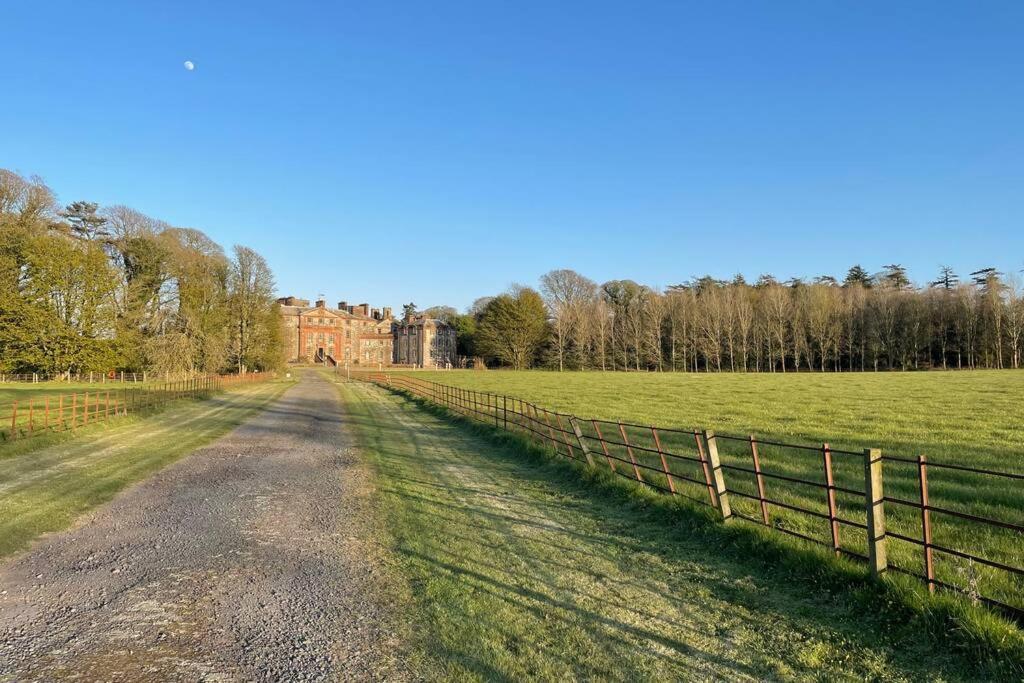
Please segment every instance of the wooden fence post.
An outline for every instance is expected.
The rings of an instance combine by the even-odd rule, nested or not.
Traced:
[[[932,544],[928,490],[926,457],[922,454],[917,457],[918,468],[922,526],[922,534],[925,571],[929,593],[935,593],[935,579],[933,563]]]
[[[718,509],[720,510],[723,520],[731,519],[732,514],[719,454],[715,436],[712,431],[704,430],[703,435],[707,450],[708,463]]]
[[[838,517],[835,496],[835,488],[832,467],[831,451],[828,443],[824,443],[822,448],[823,460],[823,464],[826,482],[826,499],[832,544],[834,552],[837,557],[841,555]]]
[[[17,428],[17,411],[18,403],[15,399],[12,404],[11,428],[12,440],[17,439],[18,435]]]
[[[865,449],[864,453],[865,461],[865,495],[867,530],[869,565],[872,575],[877,577],[887,569],[886,534],[884,507],[883,481],[881,451],[877,449]]]
[[[578,442],[580,448],[584,454],[589,466],[593,466],[594,464],[593,459],[588,446],[586,445],[583,434],[574,416],[569,416],[568,419]]]
[[[755,437],[750,435],[749,440],[759,499],[762,521],[765,526],[769,526],[769,521],[768,504],[766,499],[764,481],[760,465],[760,460]]]

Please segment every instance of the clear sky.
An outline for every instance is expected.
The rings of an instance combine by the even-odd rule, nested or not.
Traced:
[[[1024,2],[775,2],[425,1],[405,2],[173,2],[36,0],[4,3],[0,16],[0,167],[43,176],[64,203],[79,199],[126,204],[180,226],[198,227],[223,244],[244,243],[267,255],[283,294],[397,306],[407,301],[458,306],[558,267],[571,267],[599,281],[626,278],[661,287],[704,274],[840,275],[855,261],[872,271],[899,261],[921,282],[946,262],[962,273],[992,265],[1009,272],[1024,266]]]

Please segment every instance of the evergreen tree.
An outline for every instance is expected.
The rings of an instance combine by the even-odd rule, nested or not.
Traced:
[[[930,283],[932,287],[940,287],[945,290],[950,291],[956,287],[959,283],[959,278],[955,273],[951,267],[945,265],[940,267],[939,277],[934,281]]]
[[[865,288],[871,288],[871,277],[865,269],[857,263],[849,269],[843,282],[844,287],[856,286],[858,285]]]

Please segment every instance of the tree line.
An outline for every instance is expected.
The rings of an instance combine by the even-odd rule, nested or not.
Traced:
[[[175,227],[125,206],[102,207],[82,200],[61,207],[45,182],[0,169],[0,368],[4,372],[66,373],[124,371],[189,372],[240,372],[277,367],[282,359],[282,334],[274,297],[274,278],[264,258],[249,247],[235,246],[230,254],[198,229]]]
[[[858,265],[851,267],[842,280],[829,276],[782,282],[767,274],[750,284],[740,275],[727,282],[706,276],[658,291],[628,279],[599,284],[571,270],[555,270],[543,275],[537,289],[517,285],[499,296],[479,298],[464,315],[446,306],[428,310],[457,327],[460,354],[481,359],[488,364],[518,368],[547,367],[551,369],[763,372],[912,370],[938,368],[1020,368],[1024,350],[1024,298],[1019,278],[985,267],[962,279],[947,266],[925,285],[913,285],[904,266],[892,263],[873,275]]]

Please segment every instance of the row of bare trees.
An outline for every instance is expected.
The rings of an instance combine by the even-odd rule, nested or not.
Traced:
[[[942,268],[937,279],[922,287],[912,285],[904,268],[894,263],[873,277],[858,265],[850,269],[842,283],[831,277],[782,283],[767,275],[750,285],[741,276],[727,282],[705,277],[660,292],[626,279],[598,284],[571,270],[555,270],[542,276],[540,290],[547,308],[550,330],[547,344],[537,352],[537,361],[557,369],[737,371],[783,372],[798,370],[829,371],[940,368],[1019,368],[1024,354],[1024,300],[1019,280],[987,268],[974,272],[964,283],[948,268]]]
[[[273,276],[264,258],[248,247],[236,246],[229,257],[219,245],[197,229],[174,227],[125,206],[100,207],[84,200],[61,207],[43,181],[0,169],[0,369],[6,372],[76,373],[85,371],[148,370],[175,372],[212,372],[268,368],[279,363],[281,356],[281,330],[275,305]]]

